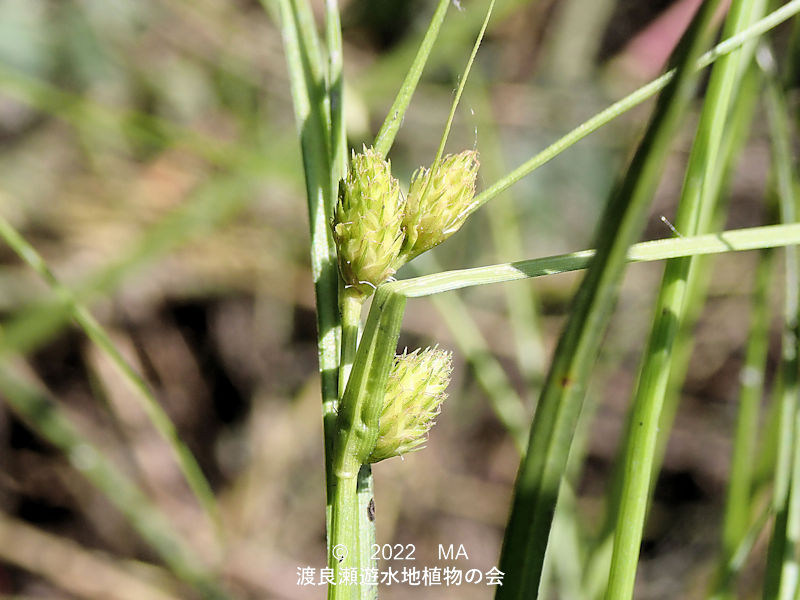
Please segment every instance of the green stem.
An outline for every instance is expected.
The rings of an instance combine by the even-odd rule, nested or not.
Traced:
[[[784,328],[782,342],[781,373],[783,388],[779,401],[777,454],[774,479],[773,506],[776,516],[768,554],[764,588],[764,599],[778,598],[782,600],[794,597],[797,586],[798,561],[796,551],[800,535],[800,442],[796,439],[800,409],[798,405],[800,392],[798,341],[800,337],[800,255],[796,246],[787,246],[785,252]],[[790,123],[786,102],[776,78],[772,61],[768,55],[760,63],[767,72],[766,104],[772,142],[774,177],[782,222],[796,222],[800,197],[795,192],[797,184],[789,139]]]
[[[369,465],[363,465],[359,470],[355,495],[356,507],[334,505],[333,510],[334,514],[341,509],[349,512],[355,510],[355,522],[339,520],[331,525],[337,536],[346,536],[341,527],[347,527],[353,539],[335,541],[331,540],[331,546],[338,544],[344,545],[352,555],[351,559],[360,574],[364,568],[374,567],[371,560],[371,547],[375,540],[375,525],[369,505],[373,500],[372,474]],[[364,298],[361,294],[352,290],[342,290],[342,353],[339,371],[339,398],[343,399],[355,357],[358,341],[361,314]],[[359,599],[368,600],[376,592],[377,587],[358,585]],[[328,591],[337,598],[350,597],[337,595],[336,591]],[[353,502],[353,498],[347,497],[347,503]],[[351,593],[339,591],[339,594]],[[347,495],[351,492],[348,486]]]
[[[343,575],[350,569],[358,567],[358,509],[357,486],[358,478],[356,473],[343,476],[336,474],[332,491],[332,512],[329,537],[328,564],[332,570],[332,581],[336,584],[328,586],[328,600],[355,600],[358,596],[358,587],[354,584],[346,584]]]
[[[361,314],[364,298],[360,293],[347,289],[341,295],[342,330],[341,357],[339,369],[338,390],[339,399],[343,397],[355,357],[358,340]]]
[[[373,554],[372,550],[376,540],[374,491],[371,465],[365,464],[359,471],[357,486],[358,551],[357,557],[360,577],[363,568],[376,568],[377,564],[372,559]],[[360,585],[359,600],[376,600],[378,596],[378,587],[371,585]]]
[[[365,528],[362,521],[367,520],[372,525],[374,518],[374,506],[371,469],[369,465],[363,465],[355,477],[345,476],[336,476],[333,493],[331,529],[328,563],[332,570],[332,580],[337,584],[328,586],[328,600],[372,600],[377,598],[377,586],[361,585],[361,575],[365,569],[372,567],[372,546],[375,542],[374,525]],[[353,580],[345,576],[356,572],[357,578]]]
[[[371,471],[366,464],[377,440],[385,390],[395,352],[406,301],[405,297],[381,286],[376,291],[339,409],[336,424],[336,436],[332,468],[334,480],[330,526],[329,565],[337,575],[346,566],[370,566],[369,550],[375,534],[371,508]],[[362,590],[362,586],[354,586],[350,591],[336,579],[337,586],[329,586],[329,598],[340,599],[357,597],[368,598],[369,590]],[[338,565],[334,552],[346,549],[348,558]]]
[[[338,297],[339,281],[335,248],[329,224],[331,220],[335,201],[334,172],[336,165],[331,164],[331,157],[338,154],[331,151],[331,111],[322,74],[320,42],[316,33],[313,15],[309,2],[300,0],[279,0],[281,24],[295,114],[302,149],[311,240],[310,256],[316,296],[318,353],[321,377],[326,478],[326,490],[330,508],[333,480],[332,471],[333,445],[336,432],[336,415],[338,403],[338,374],[341,332]],[[335,47],[337,40],[330,38],[330,47]],[[331,25],[337,16],[328,14]]]
[[[372,547],[375,542],[374,527],[374,505],[371,469],[369,465],[363,465],[355,477],[336,477],[333,495],[333,505],[328,563],[332,569],[334,585],[328,585],[328,600],[374,600],[377,596],[377,586],[361,585],[360,577],[364,569],[372,567]],[[345,577],[347,569],[359,575],[355,582]],[[364,521],[368,522],[370,526],[364,527]]]

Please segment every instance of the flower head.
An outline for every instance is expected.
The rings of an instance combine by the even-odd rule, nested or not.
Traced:
[[[375,462],[421,449],[447,395],[446,390],[449,383],[452,370],[452,354],[435,347],[396,356],[390,373],[384,400],[383,410],[379,422],[379,434],[376,446],[369,458],[369,462]]]
[[[360,154],[353,152],[348,174],[340,183],[339,198],[335,211],[333,225],[333,236],[336,243],[339,267],[345,285],[367,296],[381,283],[393,275],[395,271],[393,266],[403,243],[402,221],[404,213],[404,200],[400,191],[398,181],[391,175],[389,162],[371,148],[364,147]]]
[[[475,191],[475,186],[479,164],[477,151],[467,150],[455,155],[448,155],[443,158],[433,172],[423,167],[417,170],[412,176],[403,223],[406,237],[401,252],[405,260],[409,260],[443,242],[460,228],[468,216]]]

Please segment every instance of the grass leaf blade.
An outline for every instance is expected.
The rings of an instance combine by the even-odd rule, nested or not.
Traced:
[[[373,144],[376,151],[385,157],[391,148],[404,116],[438,35],[451,0],[439,0],[436,11],[432,17],[428,28],[410,68],[390,109],[385,120],[378,133]]]
[[[640,234],[646,212],[677,124],[690,97],[693,66],[709,35],[708,27],[716,2],[704,4],[677,53],[679,67],[676,76],[660,97],[652,120],[625,176],[610,198],[598,229],[598,250],[576,296],[574,307],[561,337],[537,407],[531,429],[528,451],[521,464],[515,488],[512,510],[501,555],[500,568],[506,575],[505,583],[495,596],[501,600],[536,597],[560,482],[566,465],[574,431],[582,408],[585,384],[616,296],[616,291],[624,269],[628,248]]]

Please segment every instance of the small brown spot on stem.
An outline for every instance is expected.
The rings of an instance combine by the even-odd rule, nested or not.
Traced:
[[[375,520],[375,505],[374,498],[371,498],[368,504],[367,509],[367,515],[370,522],[374,522]]]

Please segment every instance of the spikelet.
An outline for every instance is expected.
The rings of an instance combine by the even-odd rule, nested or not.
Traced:
[[[446,390],[449,383],[452,370],[452,354],[435,347],[396,356],[388,379],[383,408],[379,423],[379,434],[376,446],[369,458],[369,462],[375,462],[421,449],[447,395]]]
[[[455,155],[448,155],[443,158],[434,172],[422,167],[413,174],[408,196],[403,224],[406,236],[401,252],[403,263],[443,242],[460,228],[469,214],[469,209],[475,193],[475,186],[479,164],[477,151],[467,150]]]
[[[365,296],[369,296],[376,287],[394,274],[393,267],[403,243],[402,223],[405,201],[400,191],[398,181],[391,175],[389,162],[371,148],[364,146],[362,153],[352,155],[349,171],[345,179],[340,182],[339,195],[333,222],[333,236],[336,243],[339,267],[345,286]]]

